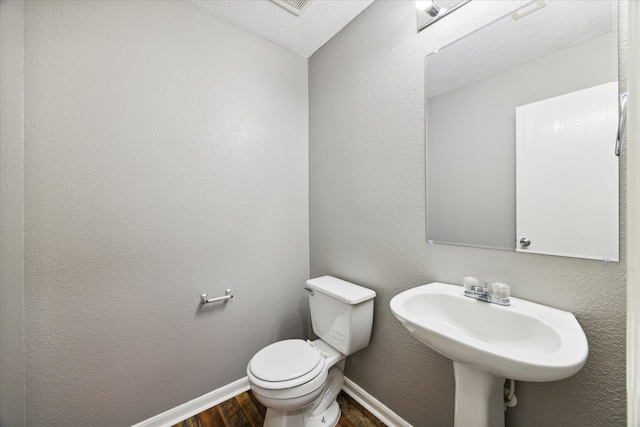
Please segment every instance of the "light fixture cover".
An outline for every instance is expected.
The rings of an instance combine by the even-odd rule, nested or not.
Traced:
[[[537,0],[539,1],[532,2],[522,7],[511,14],[513,20],[515,21],[546,6],[545,2],[542,0]]]

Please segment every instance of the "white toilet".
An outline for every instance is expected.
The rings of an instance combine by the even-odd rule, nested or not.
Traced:
[[[373,318],[373,300],[375,291],[329,276],[307,280],[312,327],[314,332],[320,339],[313,341],[295,339],[280,341],[266,347],[255,354],[248,364],[247,373],[251,389],[256,398],[267,407],[264,427],[335,427],[340,417],[340,410],[336,398],[342,386],[345,357],[367,346],[370,340]]]

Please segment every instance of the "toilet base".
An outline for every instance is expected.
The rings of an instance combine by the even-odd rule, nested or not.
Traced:
[[[268,408],[265,415],[263,427],[300,427],[304,425],[304,418],[302,409],[295,411],[283,411],[271,408]]]
[[[303,410],[293,411],[281,411],[269,407],[265,416],[263,427],[335,427],[340,419],[341,413],[338,402],[334,401],[324,412],[317,416],[311,416],[309,412],[305,414]]]
[[[304,427],[335,427],[340,419],[341,413],[338,403],[335,400],[321,415],[313,417],[305,417],[304,422]]]

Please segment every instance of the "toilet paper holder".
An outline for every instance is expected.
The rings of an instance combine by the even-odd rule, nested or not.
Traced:
[[[207,293],[205,293],[201,294],[201,304],[204,304],[202,305],[218,302],[225,301],[230,299],[233,298],[233,294],[231,293],[231,289],[226,289],[225,291],[225,295],[220,297],[214,298],[209,299]]]

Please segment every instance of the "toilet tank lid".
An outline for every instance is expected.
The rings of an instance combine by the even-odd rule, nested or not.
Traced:
[[[331,276],[323,276],[316,278],[307,280],[307,285],[314,290],[337,299],[348,304],[358,304],[373,298],[376,296],[375,291]]]

